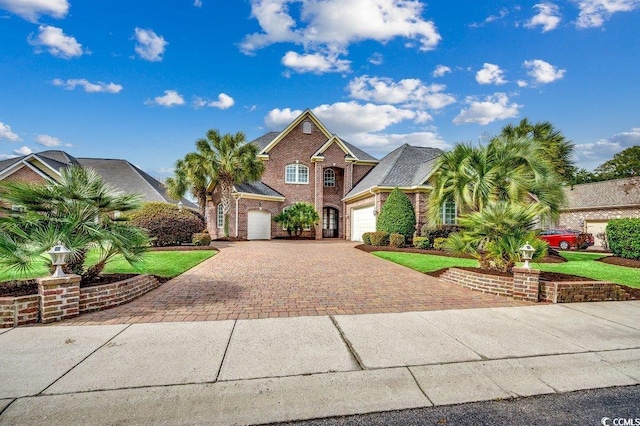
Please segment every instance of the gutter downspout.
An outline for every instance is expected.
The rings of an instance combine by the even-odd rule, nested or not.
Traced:
[[[239,219],[238,215],[239,207],[239,199],[243,196],[239,195],[236,199],[235,208],[235,237],[238,238],[239,234],[238,225],[239,227]]]

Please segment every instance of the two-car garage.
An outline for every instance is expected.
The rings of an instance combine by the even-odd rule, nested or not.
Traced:
[[[364,207],[354,208],[351,211],[351,241],[362,241],[362,235],[366,232],[375,232],[376,228],[376,218],[374,212],[374,205]]]

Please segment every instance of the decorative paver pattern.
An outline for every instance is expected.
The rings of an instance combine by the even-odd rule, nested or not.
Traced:
[[[130,303],[107,310],[83,315],[62,323],[67,324],[113,324],[170,321],[201,321],[327,315],[382,313],[531,305],[532,303],[470,290],[412,270],[355,249],[355,243],[340,241],[276,241],[217,243],[219,254]]]

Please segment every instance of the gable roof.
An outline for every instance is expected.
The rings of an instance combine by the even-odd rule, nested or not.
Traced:
[[[255,181],[239,184],[234,184],[234,192],[243,195],[252,195],[258,198],[264,197],[267,198],[276,198],[284,200],[285,197],[277,191],[260,181]]]
[[[420,186],[426,186],[425,181],[433,169],[436,160],[444,151],[435,148],[410,146],[406,143],[388,154],[344,197],[348,199],[377,187],[398,188],[414,188]]]
[[[4,161],[0,163],[0,176],[3,171],[24,160],[36,159],[49,167],[58,174],[64,168],[75,165],[92,169],[101,176],[105,183],[124,193],[139,194],[144,202],[158,201],[176,204],[179,201],[169,197],[163,184],[146,173],[125,160],[113,159],[81,158],[76,158],[63,151],[56,151],[52,150],[32,154],[14,159]],[[197,208],[196,204],[183,198],[182,202],[185,207]]]
[[[612,207],[640,206],[640,177],[629,178],[597,182],[574,185],[565,187],[564,191],[567,197],[567,206],[562,210],[569,210],[592,209]]]

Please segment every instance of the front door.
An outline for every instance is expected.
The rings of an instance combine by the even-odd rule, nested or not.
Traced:
[[[337,209],[330,207],[324,207],[323,210],[323,238],[338,238],[339,234],[338,227],[338,220],[339,218]]]

